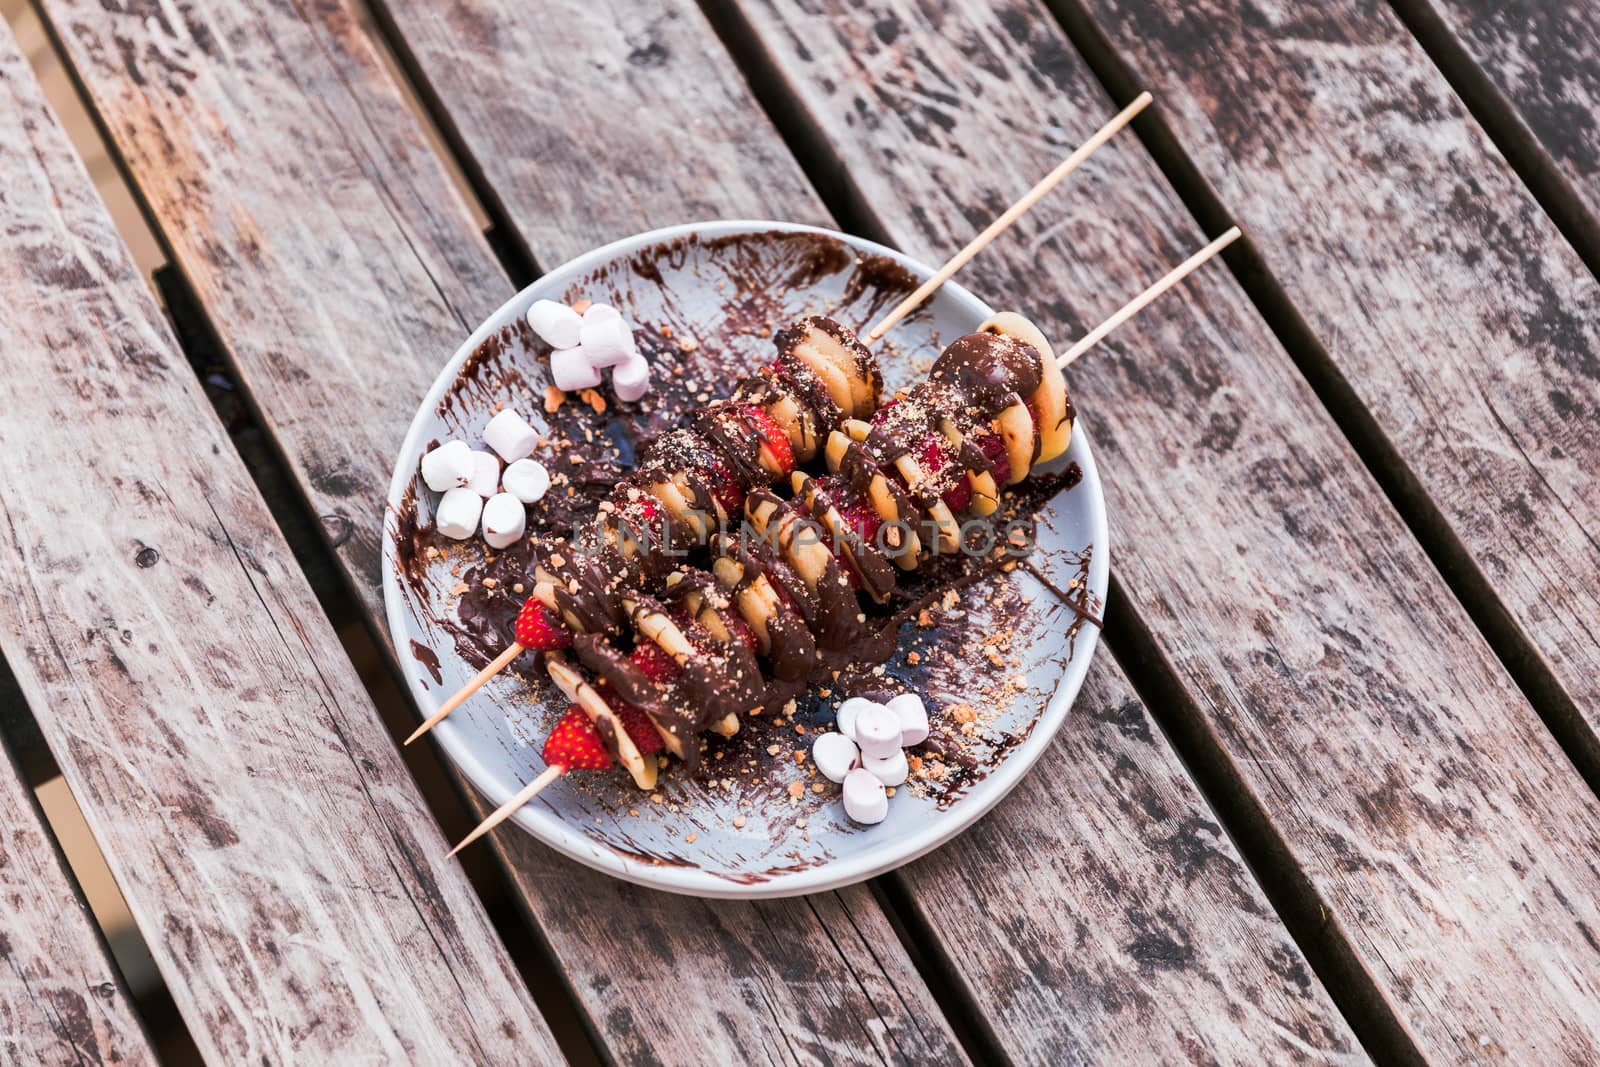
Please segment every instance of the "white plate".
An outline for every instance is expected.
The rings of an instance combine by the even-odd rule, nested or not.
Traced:
[[[1027,566],[992,575],[962,594],[954,617],[927,628],[909,622],[888,672],[916,690],[976,763],[967,771],[951,758],[945,778],[898,790],[883,824],[860,828],[844,817],[835,785],[818,794],[791,755],[829,722],[839,694],[824,700],[814,692],[790,724],[748,719],[738,738],[716,742],[701,774],[689,780],[677,763],[662,773],[658,801],[636,790],[623,771],[565,776],[515,817],[526,831],[580,862],[638,884],[709,897],[770,897],[820,891],[863,880],[903,864],[953,837],[996,804],[1046,750],[1081,688],[1099,631],[1029,571],[1030,566],[1099,615],[1108,576],[1106,516],[1099,480],[1080,416],[1069,453],[1052,470],[1076,464],[1082,479],[1038,508],[1038,536]],[[666,386],[639,405],[609,405],[603,415],[572,402],[553,418],[621,437],[670,422],[697,401],[685,386],[721,396],[741,374],[771,359],[772,341],[760,331],[821,310],[861,330],[932,270],[878,244],[830,231],[766,221],[723,221],[668,228],[628,238],[590,252],[548,273],[501,307],[455,354],[425,398],[400,451],[388,501],[384,547],[384,590],[390,630],[420,709],[430,713],[508,639],[509,629],[466,632],[451,588],[465,581],[493,606],[500,626],[521,600],[505,587],[482,593],[483,546],[476,540],[453,546],[450,560],[425,559],[432,495],[416,475],[419,457],[432,441],[460,437],[481,448],[481,431],[498,403],[508,404],[543,429],[548,350],[527,333],[521,317],[536,298],[606,300],[622,309],[651,353],[673,346],[657,365]],[[543,769],[538,748],[567,703],[533,669],[531,656],[480,692],[433,732],[449,757],[495,806]],[[992,309],[952,282],[877,347],[890,388],[913,384],[945,343],[975,328]],[[949,708],[970,703],[981,716],[973,735],[958,735]],[[558,489],[531,513],[559,511]],[[1027,314],[1027,293],[1004,302]],[[808,786],[799,801],[786,788],[792,780]],[[589,467],[603,487],[616,473]],[[676,360],[687,368],[677,380],[665,371]],[[676,348],[685,337],[699,342],[690,354]]]

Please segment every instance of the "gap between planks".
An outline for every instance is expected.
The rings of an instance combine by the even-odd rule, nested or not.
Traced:
[[[1588,787],[1600,796],[1600,741],[1579,708],[1496,593],[1493,585],[1270,270],[1248,236],[1222,257],[1244,291],[1450,590]],[[1158,108],[1148,109],[1131,127],[1196,221],[1209,230],[1231,224],[1232,216],[1178,140]],[[1079,55],[1116,104],[1128,102],[1141,90],[1129,68],[1078,0],[1044,0]]]

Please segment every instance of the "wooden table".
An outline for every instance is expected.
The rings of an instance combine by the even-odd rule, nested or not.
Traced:
[[[934,1],[375,0],[370,23],[353,0],[39,0],[39,7],[168,256],[157,295],[140,275],[12,38],[0,30],[0,619],[14,760],[0,759],[0,1061],[140,1063],[188,1046],[214,1062],[1212,1062],[1315,1061],[1594,1063],[1600,1051],[1600,317],[1600,19],[1580,0],[1030,0]],[[798,900],[716,904],[644,891],[578,868],[510,828],[463,868],[444,853],[482,808],[431,750],[397,750],[416,713],[399,698],[379,606],[380,508],[393,457],[419,397],[461,337],[543,266],[645,227],[723,216],[828,222],[939,261],[1141,87],[1158,105],[974,264],[966,280],[1071,337],[1230,221],[1249,238],[1074,369],[1075,396],[1100,449],[1115,543],[1106,650],[1051,756],[1003,806],[950,846],[872,884]],[[148,943],[180,1022],[158,1029],[118,976],[28,787],[64,774]],[[228,427],[194,367],[221,365]]]

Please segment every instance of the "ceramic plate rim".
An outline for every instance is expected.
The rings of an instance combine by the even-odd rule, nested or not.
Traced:
[[[525,805],[513,819],[537,839],[582,864],[638,885],[707,898],[744,899],[776,898],[825,891],[862,881],[909,863],[961,833],[998,804],[1026,775],[1054,740],[1080,690],[1099,642],[1099,627],[1087,625],[1053,695],[1025,740],[967,794],[913,833],[871,849],[751,884],[736,882],[704,869],[654,865],[629,860],[574,830],[548,808],[535,804]],[[405,601],[398,577],[398,522],[430,422],[466,361],[486,338],[520,316],[551,277],[574,277],[643,247],[691,236],[718,237],[779,231],[821,234],[863,251],[894,259],[921,281],[934,273],[932,268],[885,245],[823,227],[761,219],[735,219],[679,224],[625,237],[593,249],[549,270],[505,302],[471,334],[441,371],[422,401],[399,450],[385,508],[382,579],[386,617],[392,644],[397,650],[407,637]],[[1088,588],[1104,600],[1109,574],[1108,522],[1098,470],[1080,416],[1073,433],[1083,447],[1081,483],[1071,491],[1087,495],[1094,550],[1089,563]],[[509,798],[523,783],[509,782],[476,756],[469,736],[447,720],[432,732],[450,760],[494,807]],[[992,313],[991,307],[953,280],[942,288],[940,298],[966,304],[978,322]],[[442,701],[410,672],[405,672],[411,695],[424,717]]]

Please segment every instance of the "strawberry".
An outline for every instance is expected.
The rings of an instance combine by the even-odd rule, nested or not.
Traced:
[[[671,682],[681,674],[681,669],[673,658],[655,642],[646,639],[640,641],[635,647],[631,656],[632,661],[652,682],[663,683]]]
[[[550,651],[569,648],[573,645],[572,634],[555,616],[546,605],[530,597],[524,604],[515,623],[515,641],[526,649],[536,651]]]
[[[603,770],[612,766],[612,759],[605,749],[593,725],[580,707],[572,705],[547,738],[543,748],[543,758],[548,765],[559,765],[569,770]]]
[[[1041,416],[1036,404],[1029,402],[1025,405],[1029,413],[1036,437],[1040,430],[1040,424]]]
[[[964,473],[958,482],[942,494],[942,499],[954,514],[959,514],[965,510],[971,502],[972,490],[970,481]]]
[[[744,505],[745,493],[734,474],[724,463],[718,461],[713,463],[708,473],[712,494],[729,516],[736,516],[740,514]]]
[[[997,484],[1004,486],[1009,481],[1010,467],[1007,450],[1004,442],[998,435],[990,434],[978,439],[978,445],[991,464],[992,474]]]
[[[881,404],[872,417],[870,421],[875,425],[881,424],[887,417],[887,413],[899,403],[899,398],[895,397]]]
[[[646,713],[640,709],[621,701],[608,692],[607,697],[608,702],[617,713],[627,734],[642,755],[651,755],[662,750],[665,746],[661,736]]]
[[[861,541],[871,544],[881,524],[881,519],[868,501],[862,498],[840,510],[840,517],[844,523]]]
[[[740,411],[746,416],[767,448],[781,468],[779,477],[787,477],[795,468],[793,453],[789,440],[781,428],[765,409],[754,405],[741,407]]]
[[[926,474],[930,475],[937,474],[943,467],[945,463],[945,455],[941,443],[941,439],[938,435],[930,434],[922,441],[915,457],[919,465]]]

